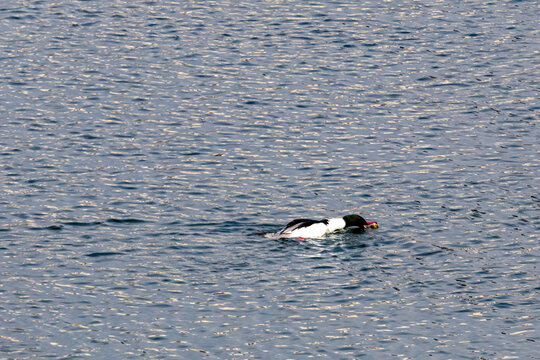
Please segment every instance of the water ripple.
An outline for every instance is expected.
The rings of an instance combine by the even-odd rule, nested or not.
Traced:
[[[487,3],[347,2],[253,2],[233,5],[223,2],[111,2],[97,1],[0,5],[0,62],[0,134],[0,252],[1,296],[0,357],[13,358],[235,358],[290,358],[323,356],[331,358],[387,357],[535,358],[534,345],[538,339],[537,233],[540,226],[538,189],[538,101],[536,40],[538,11],[533,2],[509,1]],[[379,222],[381,228],[361,234],[345,233],[305,241],[264,239],[258,233],[274,231],[293,218],[339,216],[356,212]]]

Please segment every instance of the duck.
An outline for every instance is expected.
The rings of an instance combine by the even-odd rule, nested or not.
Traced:
[[[378,228],[377,222],[369,222],[359,215],[354,214],[341,217],[318,220],[306,219],[295,219],[290,222],[281,230],[275,233],[271,233],[265,234],[265,237],[274,239],[287,238],[295,238],[300,240],[304,240],[308,238],[321,238],[330,233],[352,227],[357,227],[362,231],[366,230],[369,227],[374,229]]]

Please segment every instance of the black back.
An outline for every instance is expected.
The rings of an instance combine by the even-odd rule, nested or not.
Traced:
[[[287,224],[283,230],[280,232],[282,233],[286,231],[292,231],[293,229],[297,229],[310,226],[317,223],[321,223],[328,224],[328,220],[326,219],[321,220],[303,219],[295,219]]]

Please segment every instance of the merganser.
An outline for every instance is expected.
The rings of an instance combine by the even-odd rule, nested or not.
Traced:
[[[356,215],[348,215],[343,217],[318,220],[304,219],[296,219],[290,222],[281,230],[275,233],[271,233],[265,234],[265,237],[274,239],[285,238],[296,238],[300,239],[313,238],[320,238],[332,232],[350,227],[357,227],[363,231],[369,227],[374,229],[378,228],[377,222],[367,222],[362,216]]]

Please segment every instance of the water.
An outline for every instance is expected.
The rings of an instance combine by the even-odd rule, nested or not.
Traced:
[[[538,283],[539,183],[538,8],[536,1],[463,2],[293,1],[124,2],[125,1],[5,1],[0,7],[0,192],[0,358],[184,359],[393,358],[539,359]],[[381,226],[364,234],[336,234],[322,240],[278,241],[261,238],[257,232],[273,231],[296,217],[320,218],[358,213]]]

